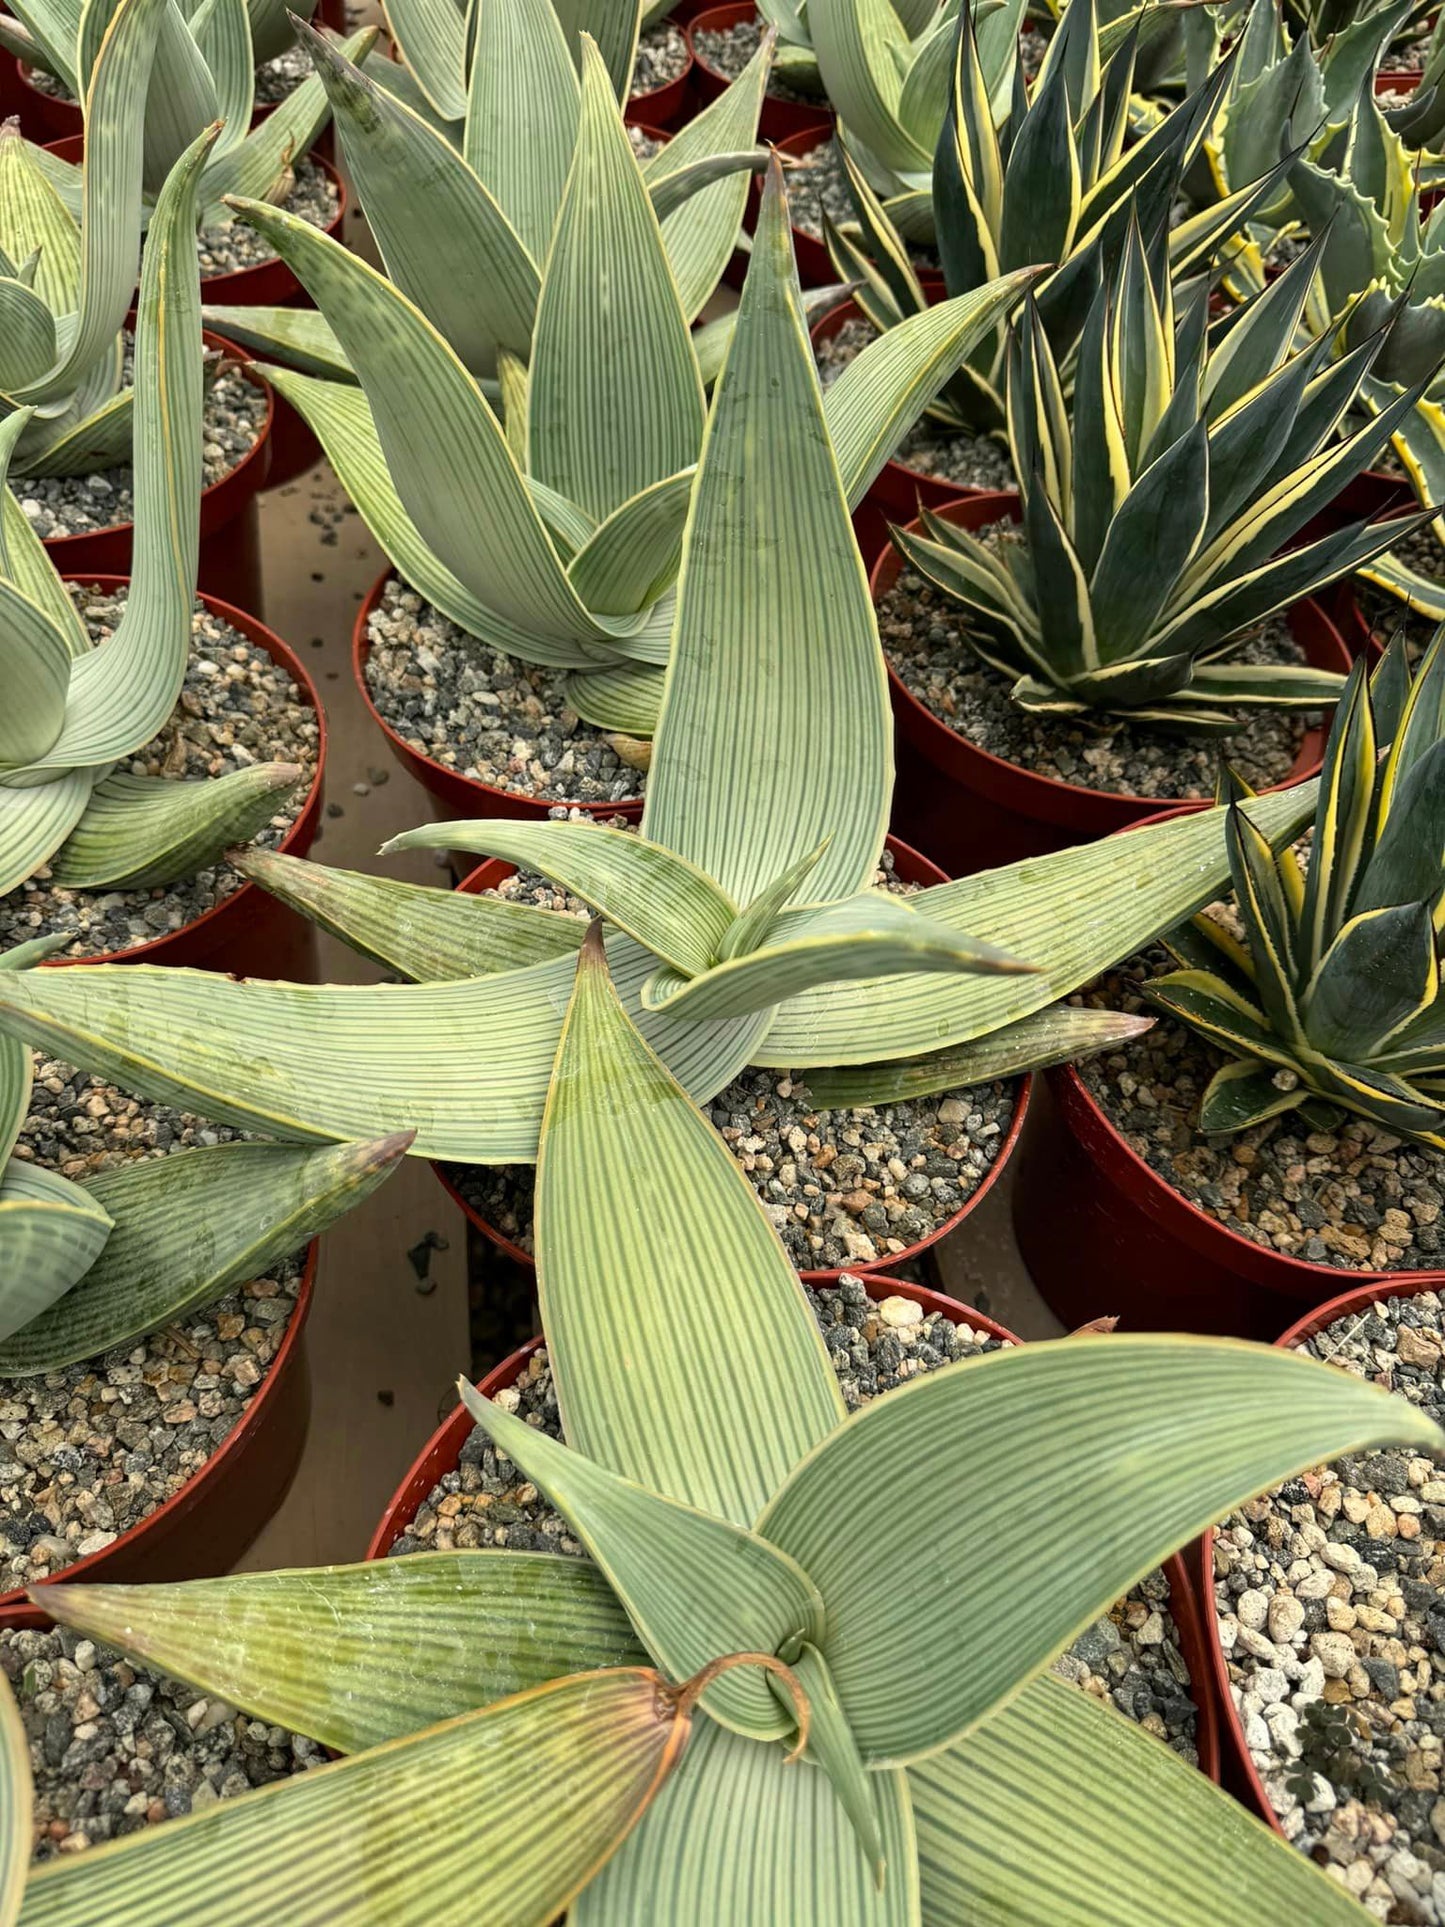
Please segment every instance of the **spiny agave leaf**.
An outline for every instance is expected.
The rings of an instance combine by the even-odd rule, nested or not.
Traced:
[[[0,1178],[0,1344],[67,1295],[97,1257],[110,1233],[111,1220],[102,1206],[82,1188],[41,1167],[12,1158]]]
[[[343,381],[354,381],[354,374],[327,320],[316,310],[301,309],[204,305],[201,318],[209,330],[256,354],[278,359],[305,374]]]
[[[1235,1133],[1297,1108],[1311,1093],[1303,1083],[1284,1091],[1275,1083],[1276,1072],[1251,1059],[1226,1062],[1209,1082],[1200,1105],[1200,1128],[1207,1132],[1221,1131]]]
[[[64,1927],[104,1919],[109,1927],[174,1927],[177,1892],[196,1927],[234,1927],[237,1920],[273,1918],[293,1927],[331,1927],[338,1921],[375,1919],[380,1906],[397,1927],[448,1917],[541,1923],[559,1915],[625,1838],[681,1756],[689,1722],[653,1671],[629,1668],[563,1678],[424,1731],[95,1850],[35,1870],[26,1895],[26,1927]],[[435,1851],[416,1853],[419,1836],[434,1842]]]
[[[862,1409],[797,1468],[758,1521],[758,1530],[803,1563],[828,1603],[828,1626],[821,1646],[851,1730],[866,1760],[895,1764],[922,1757],[955,1739],[1006,1701],[1116,1597],[1207,1524],[1295,1471],[1368,1444],[1402,1442],[1437,1450],[1445,1435],[1414,1406],[1301,1354],[1221,1340],[1150,1334],[1029,1345],[959,1362]],[[1073,1502],[1048,1542],[1008,1533],[1002,1522],[1021,1471],[1062,1459],[1074,1468]],[[909,1555],[912,1527],[895,1503],[900,1466],[926,1464],[943,1488],[968,1493],[953,1508],[917,1521],[918,1557]],[[907,1626],[917,1664],[904,1678],[884,1657]],[[1000,1586],[1027,1592],[1035,1606],[1027,1617],[998,1615]],[[911,1584],[897,1587],[898,1560],[906,1560]],[[952,1667],[945,1655],[969,1652],[968,1667]]]
[[[1126,1042],[1153,1027],[1154,1018],[1057,1004],[982,1038],[925,1057],[810,1072],[805,1082],[813,1103],[826,1109],[874,1107],[929,1097],[1085,1057]]]
[[[301,1571],[242,1574],[169,1586],[54,1585],[35,1589],[35,1601],[61,1624],[115,1646],[252,1714],[353,1753],[569,1673],[644,1664],[646,1657],[603,1575],[589,1562],[556,1554],[493,1550],[434,1553]]]
[[[92,790],[92,771],[78,769],[54,781],[30,789],[0,788],[0,896],[17,887],[50,858],[82,815]]]
[[[545,262],[574,152],[580,88],[562,25],[551,0],[506,0],[479,10],[466,103],[463,148],[466,161],[501,206],[536,262]]]
[[[832,834],[813,878],[820,901],[848,896],[872,878],[885,833],[892,760],[885,673],[868,589],[826,427],[791,256],[781,165],[775,157],[769,175],[734,338],[714,398],[686,535],[676,621],[644,817],[646,835],[694,861],[738,902],[749,902],[779,872]],[[808,568],[779,569],[778,555],[809,556]],[[812,749],[805,760],[785,748],[806,737]],[[730,721],[723,733],[710,720],[725,712]]]
[[[843,1410],[834,1375],[793,1267],[751,1189],[711,1127],[630,1023],[610,983],[596,926],[581,953],[544,1121],[537,1177],[538,1289],[565,1433],[576,1449],[618,1473],[737,1525],[748,1526],[799,1456],[835,1428]],[[690,1201],[682,1250],[657,1237],[656,1225],[682,1223],[666,1202],[682,1190]],[[747,1330],[777,1335],[740,1374],[734,1362]],[[654,1334],[646,1382],[624,1364],[643,1329]],[[680,1258],[693,1287],[677,1290]],[[625,1213],[608,1203],[624,1193],[631,1199]]]
[[[745,1528],[673,1500],[618,1475],[563,1445],[478,1393],[462,1378],[458,1389],[468,1411],[485,1434],[557,1507],[601,1569],[659,1667],[672,1677],[689,1677],[719,1653],[737,1650],[778,1652],[795,1640],[821,1637],[824,1603],[802,1569]],[[797,1727],[797,1710],[790,1698],[781,1704],[759,1669],[739,1669],[721,1676],[705,1693],[701,1704],[720,1723],[758,1741],[782,1740]]]
[[[55,743],[64,725],[72,659],[66,637],[43,611],[7,581],[0,580],[0,673],[7,694],[0,708],[0,769],[21,767],[39,760]]]
[[[393,1170],[411,1144],[412,1134],[402,1133],[375,1141],[316,1148],[235,1142],[158,1159],[140,1160],[94,1176],[86,1188],[95,1208],[115,1227],[99,1257],[65,1298],[0,1344],[0,1372],[17,1377],[52,1371],[133,1341],[211,1302],[232,1286],[256,1278],[370,1194]]]
[[[337,869],[256,847],[230,853],[233,867],[357,951],[412,981],[430,982],[477,977],[517,969],[572,953],[580,946],[586,927],[584,921],[495,896],[480,896]]]
[[[423,825],[394,837],[381,847],[383,855],[410,848],[457,849],[497,857],[537,871],[573,894],[687,976],[707,972],[736,913],[736,907],[700,869],[665,848],[631,833],[584,822],[513,822],[501,818]]]
[[[248,842],[264,828],[304,776],[301,768],[283,763],[246,766],[219,778],[188,782],[118,773],[95,786],[83,817],[51,862],[55,881],[65,887],[143,889],[187,879],[216,864],[231,845]]]
[[[915,1817],[924,1920],[1002,1922],[1044,1918],[1054,1927],[1237,1927],[1238,1905],[1216,1877],[1220,1863],[1238,1869],[1267,1920],[1309,1922],[1311,1927],[1360,1927],[1362,1909],[1323,1869],[1270,1832],[1245,1808],[1126,1718],[1062,1681],[1045,1674],[951,1748],[910,1766],[907,1776]]]
[[[0,1679],[0,1927],[12,1927],[19,1916],[33,1844],[32,1831],[33,1798],[28,1739],[7,1680]]]

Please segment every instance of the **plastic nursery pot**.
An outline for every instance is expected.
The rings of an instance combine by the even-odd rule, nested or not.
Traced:
[[[731,81],[697,49],[696,33],[723,32],[759,17],[752,0],[726,0],[725,4],[708,6],[694,14],[686,31],[694,62],[694,90],[704,107],[722,95]],[[804,102],[778,98],[769,92],[765,95],[759,118],[758,131],[760,141],[780,143],[795,135],[822,129],[830,131],[835,117],[826,100]]]
[[[276,401],[272,390],[249,368],[246,375],[266,396],[266,411],[258,438],[239,464],[201,491],[198,585],[202,591],[245,609],[259,611],[262,606],[262,569],[256,497],[267,482]],[[54,565],[61,573],[89,578],[129,575],[132,560],[133,522],[126,521],[105,529],[47,538],[44,545]],[[206,348],[236,357],[228,342],[206,332],[202,337]]]
[[[800,284],[803,288],[826,287],[838,280],[824,243],[793,224],[791,233]],[[775,150],[781,155],[796,161],[832,139],[832,124],[817,124],[775,142]],[[744,229],[751,236],[755,231],[761,204],[762,176],[752,176],[744,218]],[[730,281],[740,258],[745,269],[746,257],[735,254],[727,274]],[[741,286],[741,272],[735,284]]]
[[[931,713],[907,688],[889,665],[889,684],[901,753],[894,814],[902,833],[957,877],[1096,839],[1149,818],[1204,807],[1207,797],[1161,808],[1160,799],[1086,788],[1034,773],[976,746]],[[1306,599],[1288,610],[1289,626],[1314,667],[1347,672],[1352,658],[1338,630],[1320,603]],[[969,530],[1020,517],[1019,494],[998,490],[957,498],[936,511],[943,519]],[[1308,730],[1281,788],[1316,773],[1323,755],[1325,730]],[[877,561],[871,576],[875,605],[894,586],[904,566],[891,547]],[[922,524],[914,521],[910,532],[922,533]]]
[[[378,578],[358,611],[353,632],[352,660],[355,680],[373,720],[385,736],[395,758],[443,807],[444,818],[465,819],[486,816],[543,820],[556,803],[540,797],[509,791],[449,768],[411,746],[382,716],[369,691],[365,666],[371,650],[368,623],[392,574],[389,569]],[[644,801],[639,797],[613,802],[582,803],[575,806],[604,820],[617,814],[634,822],[640,818]]]
[[[1220,1732],[1208,1650],[1198,1597],[1182,1556],[1174,1554],[1162,1564],[1169,1583],[1169,1608],[1176,1625],[1197,1714],[1196,1741],[1200,1769],[1217,1784],[1220,1777]],[[386,1558],[397,1539],[406,1532],[426,1497],[442,1477],[456,1469],[475,1422],[460,1403],[430,1438],[394,1494],[364,1555],[369,1562]],[[967,1305],[936,1291],[878,1273],[860,1274],[871,1298],[900,1297],[920,1306],[926,1315],[938,1314],[1000,1340],[1021,1343],[1007,1328]],[[537,1336],[506,1358],[476,1385],[481,1396],[490,1398],[513,1385],[544,1340]],[[805,1279],[816,1289],[831,1283],[831,1277]]]
[[[80,104],[71,98],[55,95],[36,84],[35,71],[17,59],[15,63],[21,132],[36,144],[46,145],[74,138],[77,143],[76,152],[66,154],[65,158],[79,160],[78,143],[83,130],[83,116]]]
[[[315,981],[317,969],[315,926],[251,881],[242,881],[240,887],[181,928],[143,944],[83,958],[50,960],[43,968],[71,968],[103,964],[165,964],[294,982]],[[276,849],[282,853],[304,857],[313,843],[321,811],[327,745],[327,723],[319,692],[301,661],[281,638],[246,611],[205,593],[200,598],[208,610],[242,634],[286,671],[315,715],[318,730],[316,768],[300,810]],[[109,594],[125,586],[128,578],[84,573],[67,577]]]
[[[653,129],[673,129],[691,116],[685,113],[691,81],[695,72],[695,57],[690,35],[684,30],[683,34],[687,55],[686,64],[679,75],[657,87],[632,94],[626,104],[624,119],[630,123],[646,125]],[[681,23],[670,19],[654,23],[658,26]]]
[[[248,1406],[225,1440],[178,1492],[108,1546],[65,1567],[56,1579],[113,1583],[153,1582],[214,1576],[230,1571],[277,1509],[298,1467],[310,1413],[310,1381],[303,1336],[312,1301],[319,1246],[314,1239],[307,1247],[297,1301],[280,1347]],[[22,1589],[0,1594],[0,1610],[25,1602]]]
[[[1025,1073],[1018,1081],[1018,1094],[1010,1124],[991,1166],[973,1192],[956,1211],[925,1238],[905,1248],[870,1261],[861,1261],[830,1269],[809,1269],[800,1274],[808,1284],[830,1285],[845,1273],[865,1277],[914,1263],[960,1228],[999,1180],[1020,1139],[1029,1110],[1034,1077]],[[432,1170],[471,1225],[514,1263],[531,1270],[534,1266],[534,1256],[510,1239],[464,1197],[443,1162],[433,1161]],[[895,875],[906,883],[930,887],[948,880],[937,866],[908,845],[890,835],[887,847],[894,860]],[[457,886],[460,892],[476,895],[495,888],[515,871],[516,866],[493,859],[477,867]]]

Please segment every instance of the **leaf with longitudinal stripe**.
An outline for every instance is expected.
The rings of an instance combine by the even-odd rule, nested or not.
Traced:
[[[9,1037],[0,1039],[0,1175],[4,1171],[27,1114],[32,1086],[32,1063],[30,1050]],[[36,940],[0,953],[0,971],[14,971],[42,961],[64,942],[63,938],[51,937]]]
[[[86,1272],[109,1237],[112,1222],[103,1207],[85,1189],[40,1166],[13,1158],[0,1174],[0,1343],[62,1299]]]
[[[202,0],[189,19],[189,31],[215,85],[216,103],[213,117],[225,123],[216,150],[223,153],[244,140],[252,122],[258,55],[254,52],[247,0]],[[153,68],[152,83],[158,75]]]
[[[493,0],[477,9],[475,45],[466,103],[463,148],[465,160],[496,199],[537,263],[545,261],[574,152],[580,87],[557,12],[549,0]]]
[[[396,1927],[446,1920],[545,1922],[557,1917],[625,1838],[684,1752],[689,1720],[651,1670],[626,1668],[563,1678],[435,1727],[35,1871],[25,1896],[23,1927],[66,1927],[103,1918],[109,1927],[174,1927],[178,1904],[197,1927],[235,1927],[237,1921],[275,1919],[300,1927],[383,1918]]]
[[[928,150],[899,120],[898,111],[909,41],[890,0],[809,0],[808,23],[826,93],[843,123],[877,160],[896,173],[926,178],[932,158]]]
[[[584,42],[589,37],[595,44],[604,64],[615,100],[625,107],[630,94],[641,12],[638,0],[553,0],[573,59],[581,70],[584,62]]]
[[[612,512],[597,528],[569,564],[568,575],[575,590],[590,610],[622,616],[651,609],[675,579],[696,469],[690,467],[642,490]],[[667,660],[666,638],[657,656],[659,665]]]
[[[35,788],[0,788],[0,896],[7,893],[28,879],[57,849],[83,813],[92,790],[92,772],[79,770]]]
[[[1266,1828],[1244,1807],[1126,1718],[1065,1682],[1044,1675],[959,1743],[908,1768],[925,1922],[1004,1927],[1035,1920],[1066,1927],[1238,1927],[1238,1895],[1217,1877],[1221,1864],[1233,1868],[1263,1920],[1307,1922],[1313,1927],[1362,1927],[1362,1910],[1338,1881]]]
[[[202,320],[209,330],[258,355],[277,358],[304,374],[345,381],[354,379],[350,366],[325,318],[313,309],[301,309],[203,305]]]
[[[0,579],[0,672],[7,695],[0,709],[0,767],[18,767],[37,761],[54,745],[64,725],[72,657],[65,637],[48,616],[8,582]]]
[[[150,1586],[55,1585],[37,1589],[36,1598],[58,1622],[113,1645],[260,1718],[306,1734],[343,1752],[355,1752],[570,1673],[647,1662],[625,1613],[595,1565],[575,1557],[500,1549],[438,1552],[357,1564]]]
[[[185,782],[118,772],[95,786],[84,814],[51,863],[54,880],[65,887],[143,889],[187,879],[216,864],[231,845],[247,843],[265,828],[303,777],[299,766],[257,763],[209,780]]]
[[[429,5],[428,0],[385,0],[384,10],[387,24],[408,69],[438,114],[445,120],[459,121],[467,111],[467,29],[464,11],[451,0]]]
[[[1008,1699],[1094,1618],[1169,1552],[1246,1499],[1294,1472],[1367,1444],[1400,1442],[1436,1449],[1445,1435],[1415,1407],[1301,1354],[1221,1340],[1150,1334],[1074,1340],[1007,1349],[945,1368],[863,1408],[797,1468],[758,1521],[758,1531],[799,1559],[827,1601],[828,1625],[821,1646],[851,1730],[866,1760],[896,1764],[921,1757],[952,1741]],[[1018,1480],[1062,1462],[1071,1466],[1071,1505],[1044,1538],[1008,1531]],[[927,1464],[941,1487],[964,1495],[946,1512],[911,1521],[896,1506],[902,1468]],[[915,1663],[904,1675],[886,1658],[906,1629]],[[1029,1596],[1029,1615],[999,1615],[998,1598]]]
[[[227,1289],[261,1275],[371,1193],[392,1172],[412,1141],[408,1132],[373,1142],[313,1148],[243,1143],[214,1146],[164,1158],[139,1160],[94,1176],[78,1195],[114,1227],[95,1261],[63,1299],[0,1343],[0,1372],[13,1377],[52,1371],[129,1343],[211,1302]]]
[[[32,1822],[33,1802],[28,1737],[23,1726],[7,1679],[0,1678],[0,1927],[12,1927],[19,1914],[32,1846]]]
[[[677,615],[644,817],[647,836],[694,861],[739,902],[748,902],[780,871],[832,835],[812,879],[819,901],[845,897],[871,881],[885,832],[893,760],[885,674],[869,592],[827,430],[792,261],[781,166],[776,157],[770,170],[734,338],[715,395],[685,539]],[[779,569],[779,555],[808,556],[807,568]]]

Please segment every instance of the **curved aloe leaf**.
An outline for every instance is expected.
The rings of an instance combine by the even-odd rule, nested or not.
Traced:
[[[77,770],[41,786],[27,789],[0,788],[0,896],[19,886],[54,853],[83,814],[92,791],[92,773],[88,770]]]
[[[72,659],[66,638],[49,617],[6,581],[0,580],[0,675],[4,678],[6,701],[0,712],[0,764],[14,768],[37,762],[55,743],[64,725]]]
[[[51,862],[54,880],[65,887],[142,889],[186,879],[217,863],[231,845],[248,842],[269,824],[284,799],[302,780],[303,770],[291,764],[263,764],[245,767],[218,778],[189,782],[117,773],[95,786],[82,818]]]
[[[18,1920],[32,1846],[32,1822],[33,1800],[30,1772],[29,1743],[7,1680],[0,1676],[0,1927],[11,1927]]]
[[[479,9],[465,112],[463,151],[467,163],[494,196],[537,263],[545,260],[573,158],[580,86],[560,21],[551,0],[501,0]]]
[[[443,5],[428,4],[426,0],[387,0],[384,17],[408,68],[437,114],[447,121],[459,121],[467,111],[467,26],[461,9],[450,3]]]
[[[207,329],[256,354],[280,360],[304,374],[342,381],[354,380],[353,371],[324,316],[311,309],[301,309],[204,305],[201,316]]]
[[[0,1347],[13,1333],[47,1311],[72,1290],[97,1257],[110,1234],[112,1221],[101,1204],[82,1188],[41,1167],[12,1159],[0,1178]]]

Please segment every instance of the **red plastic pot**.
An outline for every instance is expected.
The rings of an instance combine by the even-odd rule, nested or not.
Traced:
[[[249,881],[183,927],[141,945],[84,958],[52,960],[44,968],[72,968],[106,964],[162,964],[294,982],[315,981],[317,972],[316,929],[307,919]],[[301,661],[281,638],[245,611],[207,593],[201,598],[207,609],[241,633],[287,672],[316,716],[318,729],[316,769],[301,809],[277,849],[300,858],[309,851],[320,819],[327,745],[327,723],[319,692]],[[127,578],[87,573],[69,576],[109,594],[124,586]]]
[[[803,288],[826,287],[838,280],[824,243],[793,225],[791,235],[800,284]],[[824,122],[774,142],[778,154],[799,159],[833,138],[832,126]],[[754,234],[761,205],[762,176],[752,176],[744,219],[744,229],[750,235]],[[740,257],[735,254],[726,278],[732,281]],[[742,270],[736,274],[735,285],[741,286],[747,258],[742,256]]]
[[[698,51],[694,36],[698,32],[722,32],[759,17],[752,0],[725,0],[725,4],[711,5],[695,13],[686,31],[694,62],[694,90],[704,106],[719,98],[731,83],[727,77]],[[780,143],[795,135],[822,129],[831,132],[835,116],[825,99],[807,103],[778,98],[770,92],[765,95],[759,118],[758,131],[760,141]]]
[[[1219,1720],[1212,1690],[1208,1651],[1198,1600],[1183,1559],[1177,1553],[1163,1563],[1170,1587],[1169,1609],[1176,1623],[1197,1714],[1196,1743],[1201,1771],[1217,1784],[1220,1776]],[[365,1555],[368,1561],[384,1559],[410,1525],[425,1498],[441,1478],[458,1467],[461,1451],[475,1426],[468,1412],[460,1404],[436,1430],[402,1481],[382,1517]],[[931,1289],[876,1273],[862,1276],[871,1297],[899,1296],[922,1307],[926,1314],[938,1314],[1000,1340],[1021,1343],[1009,1330],[976,1310]],[[513,1385],[544,1340],[537,1336],[506,1358],[476,1385],[481,1396],[491,1398]],[[829,1284],[831,1277],[805,1279],[815,1289]]]
[[[355,680],[373,720],[385,736],[394,756],[415,779],[444,806],[445,816],[452,819],[486,816],[543,820],[555,803],[538,797],[508,791],[452,770],[412,747],[383,717],[372,699],[364,669],[371,649],[367,626],[392,573],[389,569],[378,578],[358,611],[353,632],[352,660]],[[617,814],[632,821],[640,819],[644,801],[640,797],[616,802],[583,803],[576,806],[604,820]]]
[[[305,1439],[310,1407],[310,1384],[303,1336],[312,1301],[319,1246],[314,1240],[307,1248],[297,1301],[280,1348],[242,1416],[222,1444],[178,1492],[107,1547],[68,1566],[55,1579],[117,1583],[155,1582],[215,1576],[231,1569],[276,1510],[296,1471]],[[18,1605],[26,1612],[21,1588],[0,1595],[0,1610]],[[16,1624],[7,1613],[0,1624]]]
[[[628,122],[647,125],[656,129],[673,129],[683,117],[690,86],[695,70],[695,59],[690,36],[684,28],[683,35],[687,51],[687,60],[682,72],[672,80],[646,91],[633,93],[627,102],[624,117]],[[674,21],[656,24],[681,24]]]
[[[46,145],[74,138],[78,141],[83,131],[83,114],[79,103],[72,99],[55,95],[36,85],[32,70],[16,60],[17,87],[21,102],[19,110],[23,133],[36,144]],[[79,159],[77,152],[65,156],[70,159]]]
[[[845,1273],[866,1277],[913,1263],[955,1231],[984,1199],[999,1179],[1019,1141],[1029,1109],[1034,1078],[1026,1073],[1019,1081],[1018,1095],[1009,1128],[987,1173],[959,1209],[927,1237],[906,1248],[871,1261],[861,1261],[831,1269],[809,1269],[800,1274],[808,1284],[830,1285]],[[432,1169],[471,1225],[512,1261],[530,1270],[535,1258],[494,1226],[463,1196],[443,1162],[433,1160]],[[948,880],[937,866],[899,839],[889,836],[888,848],[894,859],[896,875],[904,882],[930,887]],[[495,859],[481,864],[458,885],[460,892],[476,895],[491,890],[515,872],[515,866]]]
[[[198,588],[248,611],[262,608],[262,573],[256,497],[265,485],[269,469],[276,397],[259,376],[248,370],[248,378],[263,390],[268,404],[259,437],[237,466],[201,491]],[[64,574],[88,578],[128,576],[131,567],[133,523],[128,521],[97,531],[47,538],[44,545],[55,567]],[[230,344],[208,333],[202,335],[207,348],[231,354]]]
[[[894,811],[902,833],[958,877],[1096,839],[1149,818],[1205,807],[1208,797],[1161,809],[1159,799],[1089,789],[1033,773],[977,747],[936,717],[910,693],[890,665],[889,682],[900,748]],[[1347,672],[1352,658],[1343,639],[1320,603],[1307,599],[1288,611],[1289,624],[1313,666]],[[969,530],[1020,517],[1019,496],[1010,490],[957,498],[936,512],[944,519]],[[1323,752],[1326,731],[1319,727],[1306,733],[1282,788],[1317,772]],[[880,557],[871,574],[875,604],[892,588],[904,566],[892,548]]]

